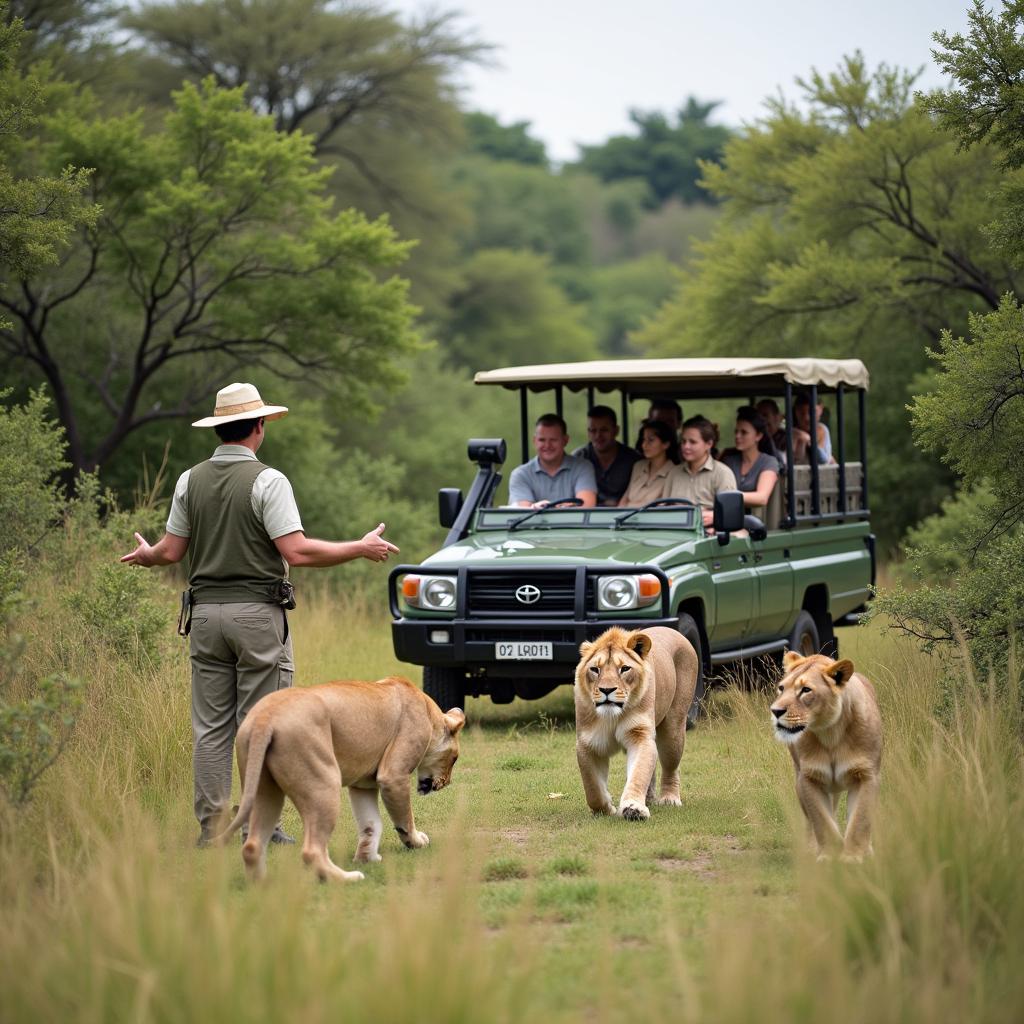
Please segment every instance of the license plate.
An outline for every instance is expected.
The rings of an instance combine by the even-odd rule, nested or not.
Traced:
[[[551,642],[495,642],[495,660],[525,660],[530,661],[553,660],[553,646]]]

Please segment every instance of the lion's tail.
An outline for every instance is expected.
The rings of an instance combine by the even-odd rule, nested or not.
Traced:
[[[222,845],[247,821],[254,804],[267,750],[273,738],[273,724],[261,722],[254,727],[250,735],[246,764],[246,770],[240,803],[236,815],[225,829],[212,840],[217,844]]]

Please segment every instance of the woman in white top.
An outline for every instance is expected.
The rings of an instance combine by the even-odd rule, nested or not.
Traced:
[[[677,444],[674,431],[666,422],[658,420],[646,420],[641,426],[638,447],[644,458],[634,464],[629,484],[619,503],[619,507],[640,507],[665,495],[665,484],[670,472],[678,461]]]

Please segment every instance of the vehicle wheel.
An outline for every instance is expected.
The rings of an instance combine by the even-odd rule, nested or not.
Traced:
[[[835,634],[833,623],[830,615],[826,615],[824,627],[819,630],[820,652],[830,657],[834,660],[838,660],[839,656],[839,648],[838,639]]]
[[[691,729],[695,726],[700,714],[705,687],[702,645],[699,627],[695,619],[687,613],[680,613],[677,629],[692,645],[697,655],[698,661],[698,670],[694,698],[687,716],[687,729]]]
[[[788,649],[805,657],[819,653],[820,645],[818,628],[812,616],[806,611],[801,610],[789,638]]]
[[[464,673],[460,670],[448,667],[434,666],[425,666],[423,672],[423,691],[436,702],[442,711],[446,712],[454,708],[465,709]]]

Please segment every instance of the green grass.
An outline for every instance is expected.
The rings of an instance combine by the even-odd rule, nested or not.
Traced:
[[[303,868],[298,848],[271,848],[266,884],[245,885],[239,849],[197,851],[193,846],[187,660],[180,648],[149,672],[134,671],[93,649],[69,649],[43,615],[28,647],[39,668],[67,661],[88,683],[87,707],[69,747],[24,812],[0,811],[0,1020],[11,1021],[499,1021],[664,1018],[676,1021],[1013,1021],[1024,1015],[1024,871],[1024,804],[1019,699],[973,699],[971,684],[951,725],[932,718],[940,665],[872,629],[842,631],[843,652],[877,683],[887,728],[876,858],[860,868],[813,862],[805,851],[788,753],[769,736],[764,693],[716,692],[706,720],[688,736],[682,771],[683,808],[654,807],[646,824],[592,817],[585,804],[575,761],[571,691],[567,686],[539,702],[501,706],[470,699],[460,759],[448,790],[413,800],[418,826],[432,837],[429,848],[411,853],[386,829],[381,864],[364,866],[365,883],[321,886]],[[396,662],[380,615],[321,595],[310,597],[293,617],[298,686],[333,679],[419,674]],[[356,836],[346,800],[330,850],[340,865],[351,861]],[[623,786],[624,758],[613,760],[612,793]],[[298,834],[301,824],[289,804],[285,827]]]

